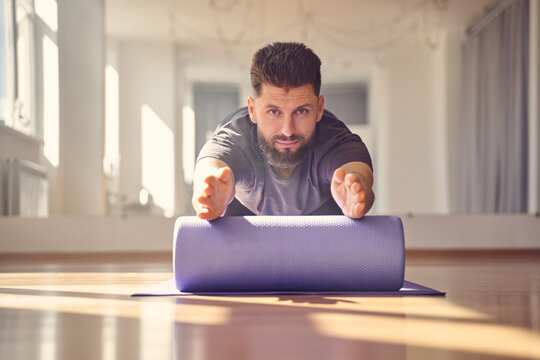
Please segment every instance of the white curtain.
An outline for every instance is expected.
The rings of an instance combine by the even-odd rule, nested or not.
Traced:
[[[527,151],[528,147],[527,124],[528,52],[529,2],[525,0],[515,0],[509,2],[507,7],[481,30],[469,38],[463,47],[462,115],[459,129],[460,174],[459,211],[472,213],[514,213],[527,211]]]

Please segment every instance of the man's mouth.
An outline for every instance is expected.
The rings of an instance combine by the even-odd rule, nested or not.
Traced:
[[[278,146],[278,147],[286,149],[295,147],[299,142],[299,140],[276,140],[275,142]]]
[[[290,136],[286,136],[282,134],[271,137],[268,141],[258,132],[258,137],[259,147],[271,166],[278,168],[290,168],[299,165],[303,160],[313,144],[314,136],[305,137],[294,134]]]
[[[279,148],[284,149],[289,149],[295,147],[299,142],[300,144],[300,137],[296,135],[293,135],[289,137],[276,136],[273,140],[274,144]]]

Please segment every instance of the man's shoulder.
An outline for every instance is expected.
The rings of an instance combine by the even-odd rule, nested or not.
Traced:
[[[247,107],[243,107],[233,112],[226,117],[219,123],[218,128],[218,129],[221,128],[226,125],[231,126],[231,125],[236,126],[242,125],[244,127],[250,123],[251,123],[249,115],[248,108]]]
[[[227,146],[238,146],[242,148],[251,147],[255,135],[256,138],[256,126],[251,122],[247,108],[245,107],[235,111],[229,115],[222,121],[220,123],[216,129],[210,142],[221,144]]]
[[[321,119],[317,124],[317,132],[316,134],[318,143],[323,143],[336,137],[336,135],[347,135],[352,134],[348,127],[342,121],[338,119],[338,117],[328,110],[324,109],[323,115]]]
[[[241,108],[231,113],[219,123],[212,136],[204,145],[199,154],[198,158],[207,156],[217,158],[224,161],[231,166],[231,156],[239,157],[242,152],[251,153],[245,150],[252,147],[253,130],[249,115],[247,108]]]

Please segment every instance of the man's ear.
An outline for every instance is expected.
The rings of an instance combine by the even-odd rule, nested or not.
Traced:
[[[321,119],[323,115],[324,109],[324,96],[322,95],[320,95],[317,102],[317,108],[318,112],[317,117],[317,121],[318,123]]]
[[[251,121],[255,124],[257,123],[255,113],[255,101],[250,95],[247,100],[248,104],[248,110]]]

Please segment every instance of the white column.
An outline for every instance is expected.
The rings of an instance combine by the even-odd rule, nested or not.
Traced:
[[[81,215],[102,215],[104,210],[103,177],[102,171],[104,131],[104,58],[105,51],[104,0],[58,0],[59,93],[60,139],[59,185],[62,192],[63,213]]]

